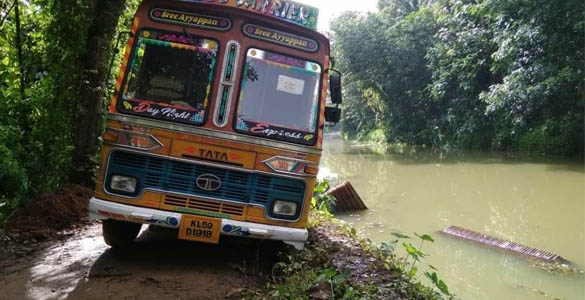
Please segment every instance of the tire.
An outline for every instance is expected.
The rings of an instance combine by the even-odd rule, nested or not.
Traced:
[[[103,221],[102,229],[103,231],[103,236],[105,243],[113,248],[121,248],[119,249],[127,248],[132,245],[133,242],[137,236],[141,228],[142,224],[121,221],[109,219]]]

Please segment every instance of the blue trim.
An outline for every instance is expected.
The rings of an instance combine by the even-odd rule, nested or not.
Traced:
[[[259,205],[265,207],[267,213],[272,217],[271,208],[273,200],[277,199],[297,202],[299,209],[298,214],[300,214],[305,194],[306,185],[304,181],[295,179],[279,177],[195,164],[117,150],[110,154],[105,182],[109,182],[111,175],[123,175],[136,177],[140,183],[136,193],[141,194],[144,189],[154,189],[196,196],[209,197],[243,203]],[[199,189],[195,182],[197,177],[204,174],[212,174],[220,178],[222,185],[217,191],[210,192]],[[108,193],[115,194],[121,193],[111,190],[107,184],[105,188]]]

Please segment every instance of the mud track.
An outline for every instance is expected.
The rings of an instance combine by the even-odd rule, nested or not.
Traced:
[[[283,244],[274,242],[232,238],[222,238],[220,245],[212,245],[176,240],[176,231],[161,229],[150,229],[145,225],[133,248],[122,252],[113,250],[104,243],[101,234],[101,224],[96,223],[70,232],[65,239],[38,243],[34,241],[23,244],[13,244],[9,247],[6,243],[0,243],[4,250],[0,252],[0,299],[219,299],[229,299],[245,289],[263,285],[274,264],[278,252],[284,249]]]

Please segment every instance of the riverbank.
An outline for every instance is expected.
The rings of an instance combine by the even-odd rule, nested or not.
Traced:
[[[547,155],[543,153],[520,151],[473,150],[469,150],[445,147],[446,148],[435,148],[424,145],[411,145],[404,143],[387,143],[380,130],[374,130],[369,134],[362,136],[357,139],[352,139],[340,132],[334,133],[328,135],[328,140],[342,140],[354,149],[363,153],[369,153],[382,156],[400,156],[405,161],[409,161],[419,163],[449,163],[465,161],[482,161],[482,163],[495,163],[500,162],[510,164],[518,163],[555,164],[560,164],[569,169],[579,172],[584,172],[585,168],[585,158],[580,156],[576,157],[570,157],[558,155]]]
[[[427,152],[433,152],[445,154],[454,154],[472,152],[497,153],[501,155],[516,158],[543,159],[553,159],[574,160],[583,163],[585,159],[583,152],[578,152],[571,155],[550,151],[551,145],[546,145],[548,150],[541,149],[534,146],[528,146],[521,144],[516,147],[511,147],[507,149],[502,149],[495,147],[485,149],[474,147],[469,148],[459,147],[453,144],[446,143],[435,147],[431,145],[414,145],[405,143],[389,142],[384,130],[379,128],[350,135],[341,131],[335,133],[346,141],[351,143],[358,147],[367,147],[378,154],[393,153],[398,153],[402,154],[406,153]],[[538,141],[525,142],[523,137],[522,143],[538,144]]]
[[[269,283],[261,289],[251,292],[245,292],[240,295],[248,299],[381,299],[442,299],[441,295],[432,289],[421,284],[406,272],[407,267],[398,262],[394,254],[383,247],[378,247],[368,240],[360,237],[355,229],[334,218],[326,212],[320,211],[313,211],[310,216],[309,239],[304,250],[300,251],[288,251],[281,254],[280,259],[274,266]]]
[[[337,135],[344,140],[352,144],[354,147],[367,148],[373,152],[381,155],[389,152],[402,153],[416,153],[417,150],[422,149],[428,149],[427,145],[416,146],[403,143],[388,143],[385,133],[382,129],[376,129],[360,134],[351,137],[342,131],[332,135]]]

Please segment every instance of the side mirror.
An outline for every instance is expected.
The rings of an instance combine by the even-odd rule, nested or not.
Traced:
[[[341,82],[341,74],[339,71],[333,70],[330,69],[330,72],[334,72],[329,76],[329,82],[330,92],[331,102],[335,104],[340,104],[342,103]]]
[[[340,121],[341,113],[341,109],[334,107],[325,107],[325,120],[328,122],[337,123]]]

